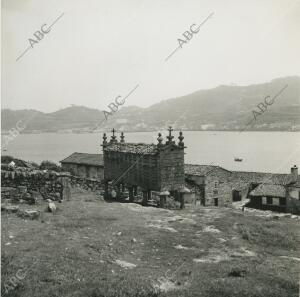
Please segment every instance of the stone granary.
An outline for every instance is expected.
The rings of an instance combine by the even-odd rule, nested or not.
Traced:
[[[132,201],[137,194],[138,187],[142,192],[144,205],[151,197],[151,193],[160,195],[160,202],[164,207],[165,198],[170,194],[176,199],[182,198],[185,187],[184,160],[184,138],[182,132],[179,132],[179,141],[176,145],[172,135],[172,128],[170,127],[166,143],[159,132],[156,144],[134,143],[126,143],[124,135],[122,131],[119,142],[117,139],[114,128],[112,134],[110,141],[107,141],[107,137],[104,132],[103,139],[104,177],[106,197],[109,197],[109,185],[114,187],[118,196],[127,188],[129,193],[129,200]]]

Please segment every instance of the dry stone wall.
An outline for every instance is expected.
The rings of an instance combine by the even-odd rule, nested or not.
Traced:
[[[34,203],[38,197],[59,201],[65,199],[70,199],[70,175],[67,173],[59,173],[52,171],[35,170],[23,168],[6,168],[5,170],[1,169],[1,178],[2,188],[1,186],[2,199],[23,200]]]

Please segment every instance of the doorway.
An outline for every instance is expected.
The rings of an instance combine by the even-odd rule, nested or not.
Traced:
[[[235,190],[233,190],[232,193],[232,198],[233,202],[240,201],[242,200],[241,193],[239,191]]]
[[[214,198],[214,206],[218,206],[218,198]]]

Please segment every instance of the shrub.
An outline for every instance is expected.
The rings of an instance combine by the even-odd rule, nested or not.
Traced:
[[[1,163],[4,164],[8,164],[12,161],[14,161],[14,158],[12,156],[4,155],[5,156],[1,156]]]
[[[62,169],[61,166],[58,165],[54,162],[47,160],[43,161],[42,161],[39,167],[39,169],[44,170],[51,170],[59,172],[63,170]]]

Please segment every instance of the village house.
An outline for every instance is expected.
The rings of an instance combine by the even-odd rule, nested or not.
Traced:
[[[233,202],[250,199],[247,206],[264,210],[270,210],[284,212],[300,213],[300,179],[298,175],[298,170],[297,166],[291,167],[291,174],[284,174],[253,172],[248,172],[230,171],[218,166],[208,165],[199,165],[185,164],[185,174],[187,186],[195,193],[195,200],[200,202],[201,205],[208,206],[229,206]]]
[[[270,210],[282,212],[289,212],[297,214],[300,214],[300,180],[298,174],[298,169],[296,165],[290,169],[292,174],[279,176],[274,175],[275,179],[274,183],[270,184],[270,178],[266,182],[260,184],[252,190],[249,194],[250,201],[248,206],[260,209],[266,210]]]
[[[104,171],[103,156],[100,154],[96,154],[80,153],[76,152],[61,161],[60,162],[64,171],[70,172],[73,175],[78,176],[84,178],[100,180],[103,180],[104,176]]]
[[[203,165],[185,164],[185,174],[186,180],[188,187],[192,189],[195,194],[195,201],[199,203],[204,206],[227,206],[231,204],[232,200],[232,190],[228,182],[231,175],[231,172],[221,167],[212,165]]]

